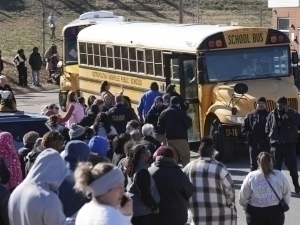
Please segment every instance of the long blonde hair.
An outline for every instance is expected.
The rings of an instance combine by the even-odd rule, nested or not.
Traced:
[[[266,178],[267,177],[272,173],[273,173],[273,159],[272,155],[266,152],[261,152],[258,156],[257,158],[257,162],[260,169]]]

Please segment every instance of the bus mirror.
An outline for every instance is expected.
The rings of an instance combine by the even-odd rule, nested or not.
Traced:
[[[297,51],[293,51],[292,54],[292,64],[298,64],[298,52]]]
[[[205,57],[203,56],[198,56],[197,59],[197,67],[198,71],[203,71],[204,70],[205,71],[206,70],[205,61]]]
[[[62,65],[62,61],[59,61],[57,65],[57,68],[61,68],[63,64]]]
[[[298,79],[299,77],[299,68],[297,67],[292,67],[292,71],[294,78],[294,79]]]
[[[234,87],[234,91],[235,93],[243,95],[248,92],[248,86],[246,84],[242,83],[237,83]]]
[[[198,80],[199,84],[205,84],[207,81],[207,73],[204,71],[199,71],[198,74]]]

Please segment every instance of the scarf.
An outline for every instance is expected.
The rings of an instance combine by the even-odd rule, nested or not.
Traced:
[[[7,167],[10,173],[10,179],[6,186],[9,190],[10,189],[17,187],[23,180],[22,175],[21,165],[13,143],[13,137],[10,133],[6,132],[1,132],[0,135],[0,155],[4,160]]]

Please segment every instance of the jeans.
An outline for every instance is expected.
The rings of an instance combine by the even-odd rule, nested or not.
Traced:
[[[279,170],[281,170],[283,159],[285,162],[285,164],[289,171],[293,181],[294,185],[296,181],[298,184],[298,179],[297,160],[296,149],[296,145],[291,143],[284,143],[280,144],[274,143],[276,144],[272,144],[271,151],[271,153],[274,158],[275,162],[274,169]]]
[[[250,167],[251,171],[254,171],[258,169],[257,160],[257,156],[262,152],[269,152],[270,150],[270,146],[267,140],[260,142],[250,140],[249,142],[249,146],[250,162]]]
[[[33,85],[36,86],[40,85],[40,71],[38,70],[34,70],[33,69],[32,74]]]

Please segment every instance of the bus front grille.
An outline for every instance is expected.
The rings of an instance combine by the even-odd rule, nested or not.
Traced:
[[[297,98],[289,98],[287,99],[288,103],[288,106],[293,109],[297,111],[298,111],[298,103]],[[266,107],[266,109],[270,112],[276,108],[276,102],[272,100],[267,100]],[[256,102],[254,102],[254,109],[256,109]]]

